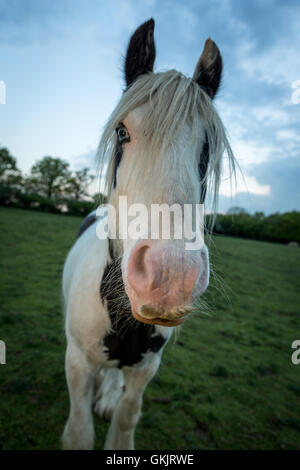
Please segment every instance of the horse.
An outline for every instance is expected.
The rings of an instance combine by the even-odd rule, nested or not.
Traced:
[[[159,368],[163,350],[175,329],[193,312],[193,305],[208,287],[210,273],[208,248],[205,242],[197,249],[187,251],[184,238],[152,239],[144,232],[138,237],[130,237],[126,231],[127,216],[117,208],[120,198],[126,196],[129,206],[142,205],[147,208],[154,204],[178,205],[183,208],[186,204],[203,204],[206,193],[210,193],[213,204],[217,197],[224,151],[233,165],[234,160],[223,124],[212,102],[219,88],[222,72],[222,58],[218,47],[211,39],[207,39],[192,78],[174,70],[153,72],[156,51],[154,39],[154,22],[152,18],[139,27],[130,38],[124,62],[126,88],[106,124],[99,144],[98,155],[100,167],[105,173],[108,202],[115,210],[116,220],[111,215],[112,211],[92,212],[82,223],[79,234],[66,259],[63,274],[63,292],[67,346],[65,364],[66,377],[70,399],[70,413],[62,435],[63,449],[92,449],[94,445],[93,411],[110,422],[104,448],[108,450],[134,449],[134,433],[141,414],[143,395],[146,387]],[[108,228],[106,236],[97,236],[100,221]],[[119,230],[117,236],[111,236],[117,223]]]

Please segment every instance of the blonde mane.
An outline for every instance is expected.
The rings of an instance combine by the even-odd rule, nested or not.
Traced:
[[[217,203],[222,166],[222,159],[224,152],[226,153],[231,174],[235,174],[235,160],[221,120],[210,98],[192,78],[188,78],[176,70],[170,70],[165,72],[155,73],[148,73],[139,77],[125,92],[110,117],[105,127],[99,146],[97,156],[101,178],[105,179],[105,189],[109,199],[113,188],[113,177],[115,165],[116,137],[116,128],[120,122],[124,121],[129,112],[147,103],[151,104],[143,117],[142,125],[144,130],[143,146],[147,147],[147,154],[153,155],[172,146],[182,126],[188,124],[191,130],[191,145],[196,145],[199,140],[200,129],[205,132],[209,147],[209,161],[206,174],[201,183],[207,185],[207,195],[211,202],[210,212],[215,212]],[[143,164],[140,160],[138,166]],[[134,180],[130,184],[135,185]]]

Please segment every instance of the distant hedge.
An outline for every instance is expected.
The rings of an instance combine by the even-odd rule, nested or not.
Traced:
[[[300,212],[296,211],[282,213],[284,214],[277,213],[267,216],[261,212],[251,215],[246,212],[231,214],[218,214],[215,223],[213,233],[244,238],[283,243],[296,242],[300,244]],[[0,205],[54,213],[63,213],[70,215],[84,217],[93,210],[100,204],[106,201],[105,196],[99,194],[95,196],[93,201],[81,200],[66,198],[48,199],[38,194],[29,194],[11,186],[0,184]]]
[[[277,213],[267,216],[261,212],[251,215],[247,213],[243,213],[231,215],[228,214],[224,215],[218,214],[216,218],[214,229],[214,233],[239,237],[282,243],[287,243],[292,241],[300,243],[300,212],[296,211],[282,213],[284,214]]]
[[[95,201],[91,201],[81,200],[77,201],[72,199],[63,198],[55,199],[49,199],[37,194],[28,194],[18,189],[16,189],[10,186],[0,185],[0,205],[40,211],[54,213],[64,213],[67,215],[71,215],[84,217],[89,213],[96,208],[97,204]],[[102,202],[105,200],[102,197]]]

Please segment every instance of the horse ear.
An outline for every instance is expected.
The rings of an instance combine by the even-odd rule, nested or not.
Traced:
[[[218,48],[214,41],[208,38],[205,43],[204,49],[198,62],[196,66],[193,78],[205,91],[209,96],[213,99],[217,92],[221,81],[222,69],[222,57]]]
[[[132,36],[129,43],[126,55],[125,64],[125,78],[127,87],[133,83],[140,75],[153,71],[155,56],[154,28],[155,24],[153,17],[139,27]]]

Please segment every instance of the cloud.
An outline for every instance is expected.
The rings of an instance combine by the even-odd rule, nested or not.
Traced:
[[[254,177],[258,184],[264,186],[268,186],[271,190],[266,194],[254,194],[250,192],[239,192],[232,198],[228,195],[220,197],[220,211],[227,211],[230,206],[237,205],[244,207],[251,212],[259,211],[263,211],[268,214],[274,212],[284,212],[292,210],[300,210],[300,158],[280,158],[264,162],[258,165],[252,165],[249,169],[250,176]]]
[[[78,170],[82,169],[86,167],[90,168],[94,168],[96,164],[96,157],[97,149],[92,149],[82,154],[74,156],[68,159],[70,162],[74,170]]]
[[[243,174],[239,172],[237,174],[236,181],[230,181],[226,178],[221,182],[219,194],[223,196],[232,197],[236,197],[236,195],[245,192],[256,195],[270,195],[271,191],[271,186],[268,184],[262,184],[257,181],[256,177],[248,174]]]
[[[119,99],[123,84],[122,72],[119,67],[130,35],[139,24],[153,16],[156,22],[155,34],[157,47],[156,70],[175,68],[191,76],[207,37],[212,37],[220,48],[224,62],[223,84],[216,100],[216,107],[227,129],[234,152],[245,179],[239,176],[233,194],[248,210],[262,209],[267,211],[284,210],[295,207],[298,193],[294,178],[298,171],[296,161],[300,154],[300,106],[292,103],[292,81],[300,79],[299,45],[300,41],[300,6],[298,0],[252,0],[247,2],[239,0],[188,0],[184,3],[180,0],[113,0],[75,0],[0,0],[1,78],[7,83],[7,103],[0,118],[1,140],[16,156],[21,168],[27,168],[37,159],[48,153],[67,158],[75,169],[86,166],[93,167],[93,154],[103,125]],[[221,189],[223,204],[230,204],[230,186],[225,174]]]

